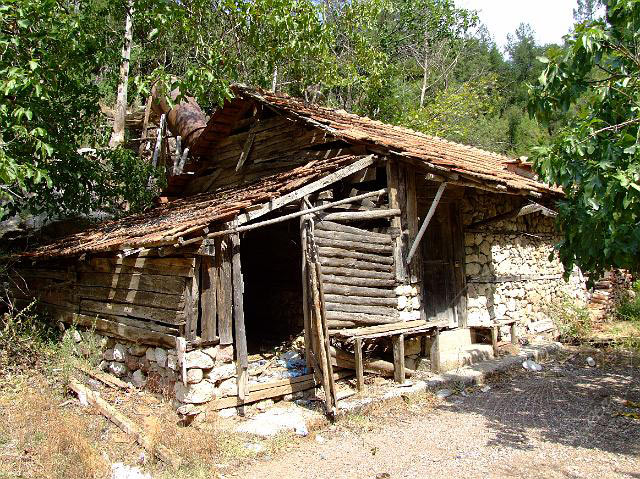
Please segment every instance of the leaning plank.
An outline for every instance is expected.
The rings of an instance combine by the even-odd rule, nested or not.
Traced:
[[[360,241],[345,241],[334,239],[329,239],[321,237],[316,238],[316,244],[321,247],[337,248],[344,249],[351,251],[358,251],[368,253],[374,253],[386,255],[391,255],[393,251],[391,244],[378,244]]]
[[[391,289],[373,288],[352,286],[327,283],[329,284],[324,285],[324,290],[325,294],[334,294],[350,296],[364,296],[369,297],[392,298],[396,298],[395,292]]]
[[[396,285],[395,279],[360,278],[358,277],[341,276],[329,275],[324,275],[324,281],[328,283],[350,285],[354,286],[373,287],[383,288],[386,287],[392,287]]]
[[[148,452],[155,455],[158,459],[175,468],[178,468],[181,462],[180,458],[167,448],[159,444],[154,444],[145,434],[143,430],[99,396],[100,395],[81,384],[76,379],[70,379],[70,388],[77,394],[79,398],[83,398],[123,431],[135,438],[136,442]]]
[[[88,286],[110,287],[135,290],[174,294],[182,294],[186,284],[186,279],[182,277],[177,277],[137,273],[129,274],[89,273],[78,273],[78,284]]]
[[[230,236],[232,248],[232,270],[233,292],[233,314],[235,333],[235,340],[237,375],[237,381],[238,395],[239,399],[245,399],[247,394],[247,387],[248,373],[247,375],[248,361],[247,342],[244,318],[243,302],[244,286],[243,278],[241,268],[240,245],[240,235],[236,233]]]
[[[320,229],[316,229],[315,234],[317,240],[321,238],[325,239],[356,242],[366,241],[371,244],[392,245],[392,239],[391,235],[381,235],[359,234],[331,231],[327,231]]]
[[[389,264],[373,263],[365,261],[360,261],[354,258],[333,258],[320,256],[319,260],[323,267],[336,267],[345,268],[343,267],[367,270],[388,272],[393,270],[393,265]]]
[[[322,217],[322,220],[331,221],[361,221],[390,218],[399,216],[401,213],[400,209],[382,209],[378,210],[359,212],[345,212],[329,213]]]
[[[100,381],[105,384],[116,389],[131,390],[135,389],[131,383],[127,383],[116,377],[110,374],[100,371],[95,371],[91,369],[87,368],[83,366],[75,366],[76,369],[89,376]]]
[[[337,311],[327,311],[327,320],[334,320],[349,321],[358,324],[366,325],[367,324],[373,325],[395,323],[398,321],[398,317],[361,313],[357,313]]]
[[[107,302],[101,302],[90,300],[80,300],[80,311],[88,313],[97,313],[116,316],[128,316],[156,321],[171,324],[180,324],[184,323],[185,319],[184,313],[170,310],[136,305]]]
[[[378,159],[374,155],[370,155],[356,161],[350,165],[343,168],[320,179],[273,200],[263,207],[241,215],[238,218],[240,225],[262,216],[283,206],[298,200],[309,194],[316,192],[342,179],[375,163]]]
[[[87,299],[99,301],[105,301],[117,303],[123,303],[167,309],[167,310],[180,311],[184,308],[184,294],[167,294],[151,292],[117,288],[109,288],[93,286],[80,286],[75,289],[78,299]]]
[[[396,298],[383,298],[375,297],[353,296],[334,294],[326,294],[325,297],[326,301],[332,303],[376,306],[387,306],[396,307],[398,303]]]
[[[327,311],[334,311],[358,313],[373,314],[384,316],[399,317],[399,313],[397,309],[392,307],[379,306],[359,305],[326,302],[326,307]]]
[[[355,227],[329,221],[323,219],[322,221],[318,221],[315,225],[316,231],[330,231],[348,233],[355,235],[361,236],[365,236],[371,238],[377,238],[382,240],[386,240],[389,236],[389,235],[383,233],[371,232],[365,229]]]
[[[138,327],[130,326],[113,321],[75,313],[68,313],[64,315],[58,315],[56,319],[71,324],[93,329],[98,332],[102,332],[123,339],[143,344],[162,346],[169,348],[173,348],[175,344],[175,336],[164,333],[143,329]]]
[[[318,247],[318,253],[321,258],[349,258],[358,260],[373,264],[378,264],[392,266],[393,264],[393,258],[388,255],[383,255],[359,252],[344,248],[334,247]]]

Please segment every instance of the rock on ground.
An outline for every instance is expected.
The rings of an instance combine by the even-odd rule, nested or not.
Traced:
[[[281,432],[289,431],[293,431],[302,436],[306,436],[308,432],[305,419],[301,411],[295,407],[275,407],[257,415],[243,423],[236,428],[237,432],[252,434],[264,437],[271,437],[276,435]]]

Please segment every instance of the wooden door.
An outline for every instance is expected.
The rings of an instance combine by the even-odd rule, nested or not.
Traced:
[[[463,266],[464,254],[464,242],[458,205],[454,202],[443,201],[439,204],[422,241],[423,273],[423,294],[426,316],[429,321],[447,321],[450,326],[457,326],[466,324],[466,296],[463,291],[465,282]],[[425,204],[421,209],[422,217],[426,214],[429,204]]]

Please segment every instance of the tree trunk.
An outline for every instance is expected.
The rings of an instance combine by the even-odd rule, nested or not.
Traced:
[[[425,31],[424,44],[424,51],[423,72],[423,76],[421,92],[420,103],[420,108],[424,107],[424,103],[426,94],[427,83],[428,77],[428,58],[429,54],[428,43],[428,33],[429,32]]]
[[[111,147],[115,147],[124,143],[125,133],[125,120],[128,102],[127,95],[127,89],[130,65],[130,57],[132,44],[133,30],[133,21],[134,7],[133,0],[128,0],[125,23],[124,40],[122,51],[122,60],[120,68],[120,82],[118,86],[117,97],[114,112],[114,118],[113,129],[109,145]]]

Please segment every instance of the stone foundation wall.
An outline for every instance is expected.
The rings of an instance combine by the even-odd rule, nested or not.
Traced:
[[[560,238],[555,229],[553,218],[537,213],[495,223],[473,230],[467,228],[471,223],[511,211],[520,205],[521,198],[468,190],[463,201],[463,219],[465,226],[465,270],[468,286],[468,326],[486,324],[495,319],[517,319],[522,326],[529,326],[533,331],[535,322],[549,320],[545,313],[547,304],[566,295],[580,302],[587,302],[585,279],[577,268],[573,271],[568,282],[563,279],[563,267],[556,257],[549,261],[553,246]]]

